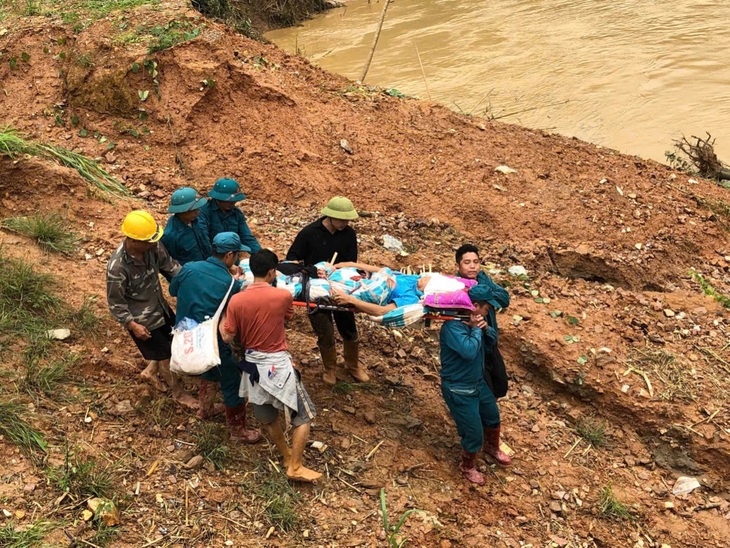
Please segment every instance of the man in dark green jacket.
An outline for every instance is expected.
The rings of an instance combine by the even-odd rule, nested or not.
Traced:
[[[442,394],[457,427],[461,440],[462,450],[460,468],[464,479],[481,486],[485,483],[484,477],[476,468],[476,459],[481,449],[493,457],[499,464],[508,465],[511,461],[508,455],[500,449],[500,415],[496,400],[486,383],[483,372],[485,335],[487,326],[484,316],[488,311],[491,292],[485,285],[476,285],[468,293],[476,308],[468,322],[453,320],[444,322],[440,332],[440,349]]]
[[[209,250],[210,245],[205,236],[201,231],[197,218],[201,209],[207,202],[207,198],[200,198],[194,189],[186,187],[176,190],[172,195],[168,212],[173,214],[168,220],[161,241],[172,257],[182,265],[192,261],[203,261],[210,255]]]
[[[202,234],[207,237],[207,254],[211,255],[210,243],[216,235],[222,232],[233,232],[238,235],[242,243],[254,253],[261,249],[261,245],[248,227],[244,213],[236,207],[236,203],[245,199],[245,195],[243,194],[237,181],[228,178],[218,179],[208,195],[211,199],[201,208],[198,222]]]
[[[170,294],[177,297],[176,323],[188,318],[200,323],[214,316],[222,300],[240,291],[241,282],[232,277],[230,270],[237,261],[240,251],[249,251],[249,247],[243,246],[237,234],[230,232],[222,232],[213,238],[212,247],[213,255],[206,260],[187,263],[173,280],[170,286]],[[246,428],[246,417],[245,402],[238,394],[242,375],[230,346],[218,334],[218,341],[221,365],[202,374],[199,395],[199,407],[198,417],[204,419],[216,412],[212,404],[215,394],[214,389],[215,383],[220,383],[224,401],[227,422],[232,437],[246,443],[255,443],[261,439],[259,430],[250,430]]]

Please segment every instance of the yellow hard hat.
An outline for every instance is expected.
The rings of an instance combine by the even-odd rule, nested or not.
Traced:
[[[147,242],[157,242],[161,237],[163,233],[162,229],[148,212],[141,210],[134,210],[127,215],[124,220],[121,228],[124,235],[135,240]]]

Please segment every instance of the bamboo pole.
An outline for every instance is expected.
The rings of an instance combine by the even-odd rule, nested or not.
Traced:
[[[360,80],[361,83],[364,83],[367,74],[378,42],[384,21],[386,14],[388,6],[391,0],[383,0],[384,3],[379,22],[374,38],[372,46],[370,50],[368,58],[363,70]]]
[[[429,88],[424,69],[420,54],[420,53],[416,44],[414,42],[414,47],[415,47],[420,67],[421,72],[424,82],[429,100],[429,101],[433,101],[432,100]]]

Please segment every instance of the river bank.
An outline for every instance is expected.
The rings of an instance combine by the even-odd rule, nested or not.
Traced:
[[[673,151],[673,141],[683,134],[704,137],[707,131],[716,137],[719,158],[730,159],[730,97],[725,76],[725,60],[730,54],[730,31],[724,22],[730,19],[730,6],[722,2],[689,1],[670,9],[655,2],[621,0],[607,4],[590,0],[531,2],[503,0],[487,3],[476,0],[456,2],[425,2],[418,0],[391,2],[367,82],[444,104],[457,112],[509,122],[570,136],[665,163],[665,151]],[[345,7],[322,14],[295,27],[268,32],[265,36],[290,53],[299,53],[323,68],[353,79],[359,78],[369,52],[383,3],[353,0]],[[714,45],[708,50],[706,36]]]
[[[391,96],[378,88],[361,86],[202,17],[184,2],[175,0],[97,14],[83,11],[77,20],[0,11],[0,38],[3,120],[36,139],[85,153],[123,182],[134,196],[125,202],[92,190],[75,171],[30,158],[0,159],[0,217],[62,212],[79,236],[78,249],[66,255],[44,254],[31,239],[1,230],[3,257],[28,260],[35,270],[53,276],[47,287],[77,309],[89,296],[100,327],[96,336],[74,328],[71,339],[51,349],[75,355],[73,376],[48,394],[27,389],[29,340],[4,338],[0,399],[20,403],[24,418],[48,440],[46,453],[29,455],[5,435],[0,443],[8,461],[0,489],[5,528],[24,532],[46,521],[45,542],[66,545],[70,536],[101,546],[240,546],[381,546],[385,544],[379,493],[383,487],[390,521],[416,507],[399,533],[414,546],[724,546],[728,533],[727,468],[730,434],[725,397],[730,383],[727,310],[706,293],[691,268],[722,295],[730,288],[727,190],[658,164],[575,139],[457,114],[436,103]],[[163,223],[171,191],[187,184],[205,192],[222,175],[238,178],[248,198],[241,204],[260,242],[283,255],[295,235],[333,194],[349,195],[364,216],[357,224],[362,260],[401,268],[426,264],[449,273],[455,248],[465,241],[475,241],[496,281],[509,286],[513,304],[500,317],[500,343],[510,371],[511,392],[501,403],[505,440],[515,452],[515,466],[503,470],[481,460],[489,484],[477,490],[463,483],[457,470],[458,437],[440,396],[435,329],[384,330],[361,318],[363,358],[374,381],[364,387],[341,382],[333,391],[321,383],[315,341],[305,317],[299,313],[289,332],[291,350],[319,412],[312,435],[325,449],[308,448],[307,459],[326,476],[318,486],[286,486],[270,446],[238,447],[228,442],[221,423],[200,422],[139,382],[140,357],[104,307],[105,263],[120,241],[119,225],[128,209],[144,207]],[[108,530],[81,514],[88,494],[65,491],[51,475],[71,459],[110,471],[122,524]],[[687,496],[671,493],[679,476],[696,476],[702,485]],[[410,254],[402,257],[382,248],[385,233],[403,240]],[[215,460],[200,439],[224,448],[225,460]],[[509,266],[524,266],[528,275],[516,279],[507,274]],[[201,466],[185,468],[195,455],[205,456]]]

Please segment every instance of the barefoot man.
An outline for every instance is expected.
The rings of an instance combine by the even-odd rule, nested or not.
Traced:
[[[169,280],[178,274],[181,268],[159,241],[163,231],[148,212],[136,209],[125,217],[122,228],[125,238],[109,259],[107,270],[107,298],[110,311],[113,317],[126,328],[148,364],[140,376],[157,390],[165,391],[160,376],[168,385],[176,402],[190,408],[197,408],[197,400],[184,391],[177,377],[170,372],[169,365],[171,354],[171,333],[174,322],[174,315],[162,292],[159,276],[160,272]]]
[[[287,290],[270,286],[276,278],[278,258],[272,251],[264,249],[251,255],[249,265],[255,280],[243,291],[233,296],[229,302],[225,319],[220,322],[220,329],[223,340],[228,343],[237,338],[245,349],[244,371],[239,394],[250,401],[253,406],[254,416],[263,424],[266,431],[282,454],[288,478],[299,481],[312,482],[320,478],[321,474],[303,466],[303,454],[310,430],[310,422],[316,413],[313,405],[301,381],[299,372],[294,369],[291,356],[287,351],[285,323],[294,313],[292,296]],[[280,409],[284,414],[287,423],[292,425],[292,447],[288,447],[279,416]]]

